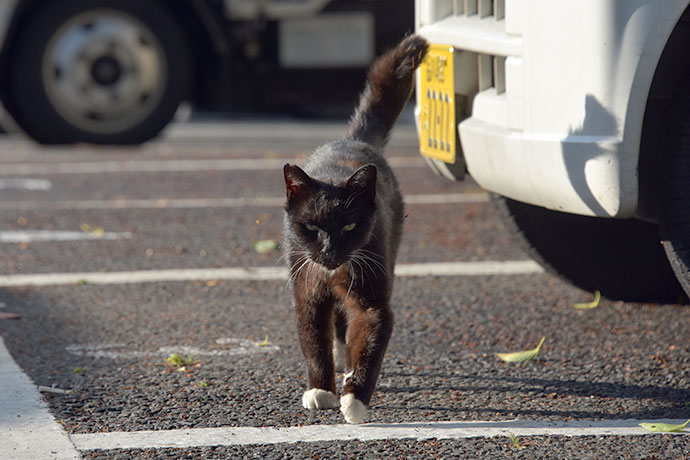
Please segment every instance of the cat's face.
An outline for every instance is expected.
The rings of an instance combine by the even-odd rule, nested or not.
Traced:
[[[322,183],[311,178],[297,166],[285,165],[284,170],[287,199],[286,209],[290,232],[293,249],[299,251],[313,261],[331,270],[349,261],[355,252],[366,244],[369,240],[374,219],[377,171],[375,165],[366,165],[359,169],[343,184],[335,185]]]

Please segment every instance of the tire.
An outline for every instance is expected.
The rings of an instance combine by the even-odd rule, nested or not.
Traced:
[[[516,237],[525,252],[539,263],[549,272],[557,275],[578,287],[591,292],[597,289],[608,299],[640,302],[676,303],[683,299],[683,291],[674,274],[664,253],[656,225],[636,220],[605,219],[562,213],[496,196],[493,200],[505,224]]]
[[[666,154],[659,161],[663,166],[660,183],[660,195],[659,216],[660,230],[666,255],[676,276],[686,293],[690,298],[690,87],[690,72],[683,79],[677,92],[673,97],[674,105],[669,112],[671,114],[667,124],[670,128],[664,137],[668,143],[667,148],[659,149]]]
[[[37,141],[46,144],[80,142],[103,144],[133,144],[143,142],[157,135],[173,117],[178,106],[187,94],[190,76],[190,57],[188,40],[171,12],[156,1],[124,0],[60,0],[40,5],[20,27],[10,59],[9,74],[8,108],[22,128]]]

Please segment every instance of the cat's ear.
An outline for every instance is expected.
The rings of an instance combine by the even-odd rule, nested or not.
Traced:
[[[312,188],[313,183],[311,179],[302,169],[295,165],[285,164],[284,169],[284,174],[286,186],[286,194],[288,202],[291,202],[295,199],[302,196],[306,192]]]
[[[376,191],[377,169],[375,165],[371,164],[367,164],[359,168],[347,181],[346,186],[351,191],[364,194],[373,201],[376,195]]]

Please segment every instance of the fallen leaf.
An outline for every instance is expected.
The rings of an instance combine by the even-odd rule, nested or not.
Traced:
[[[255,342],[255,345],[260,347],[264,347],[269,345],[269,337],[268,333],[265,337],[265,340],[262,342]]]
[[[638,425],[645,429],[655,432],[680,432],[684,430],[687,426],[690,421],[690,419],[683,424],[679,425],[660,423],[641,423]]]
[[[526,446],[522,444],[517,436],[511,432],[509,432],[510,439],[512,444],[516,449],[521,450],[525,448]]]
[[[255,242],[253,246],[256,252],[261,254],[271,252],[280,249],[280,245],[278,241],[274,240],[261,240]]]
[[[541,348],[545,340],[543,336],[536,348],[529,350],[517,352],[507,353],[494,353],[498,358],[506,362],[524,362],[529,361],[535,358],[539,355]]]
[[[595,290],[594,295],[594,299],[592,302],[582,303],[575,303],[571,305],[572,308],[577,309],[583,309],[583,310],[596,308],[599,304],[600,298],[601,298],[601,294],[599,290]]]

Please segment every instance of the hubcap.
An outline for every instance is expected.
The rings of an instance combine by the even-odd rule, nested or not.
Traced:
[[[112,86],[121,78],[121,67],[118,61],[112,57],[108,56],[99,58],[94,62],[91,71],[93,80],[98,84],[102,86]]]
[[[166,59],[162,46],[149,28],[138,19],[122,12],[113,10],[92,10],[73,17],[60,27],[50,40],[43,59],[43,80],[47,95],[57,111],[65,120],[79,129],[97,134],[114,134],[136,126],[153,111],[160,100],[166,84]]]

